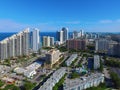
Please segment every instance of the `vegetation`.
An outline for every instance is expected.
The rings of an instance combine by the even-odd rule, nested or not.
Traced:
[[[76,58],[72,63],[71,66],[74,66],[75,62],[79,59]]]
[[[85,53],[84,52],[83,57],[87,57],[89,56]]]
[[[52,47],[43,47],[43,49],[47,50],[54,49]]]
[[[74,71],[70,74],[70,78],[73,79],[80,77],[79,73],[78,73]]]
[[[95,87],[91,87],[85,90],[106,90],[106,89],[109,90],[109,89],[106,88],[106,87],[105,83],[101,83],[99,86]]]
[[[81,65],[82,60],[83,59],[79,60],[78,65],[77,63],[76,67],[82,67],[82,63]]]
[[[94,45],[90,45],[86,47],[88,48],[87,49],[91,50],[95,50],[95,46]]]
[[[12,65],[10,63],[10,59],[5,59],[4,63],[3,64],[8,66]]]
[[[65,78],[67,74],[66,74],[59,80],[58,84],[57,82],[53,88],[53,90],[63,90],[63,85]]]
[[[0,80],[0,86],[1,88],[4,84],[5,83]]]
[[[9,85],[5,86],[5,88],[1,90],[20,90],[20,88],[12,84],[13,85]]]
[[[66,50],[68,49],[64,46],[60,46],[62,47],[55,47],[62,52],[68,51]]]
[[[37,53],[32,53],[32,56],[35,57],[37,56]]]
[[[79,63],[75,66],[78,67],[82,67],[82,65],[83,64]]]
[[[32,83],[28,81],[25,81],[25,83],[23,87],[23,90],[32,90],[36,85],[36,83]]]
[[[115,87],[115,88],[119,88],[120,90],[120,79],[118,75],[119,74],[117,74],[114,72],[110,72],[110,75]]]
[[[99,69],[102,73],[103,69],[103,64],[101,59],[100,62],[100,67]]]
[[[105,64],[108,66],[113,67],[120,67],[120,61],[114,60],[115,59],[111,59],[109,60],[105,60]]]
[[[67,66],[65,62],[67,62],[65,61],[70,57],[67,57],[66,60],[64,60],[60,65],[60,66],[65,67]]]

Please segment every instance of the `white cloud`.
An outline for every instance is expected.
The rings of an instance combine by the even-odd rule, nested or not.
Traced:
[[[16,32],[24,28],[29,26],[30,25],[18,23],[12,20],[3,19],[1,20],[0,21],[0,32],[10,32],[8,31],[12,32]]]
[[[37,27],[35,28],[39,28],[41,32],[53,32],[59,30],[64,26],[68,27],[71,30],[78,29],[78,30],[82,27],[86,28],[86,31],[96,31],[101,32],[99,31],[103,32],[101,31],[106,32],[106,31],[110,32],[108,31],[113,32],[111,31],[115,32],[113,31],[117,32],[120,31],[120,19],[114,20],[101,20],[97,22],[82,23],[83,26],[80,27],[81,22],[79,21],[64,21],[60,22],[62,21],[51,22],[53,21],[49,22],[40,22],[39,24],[39,22],[35,24],[27,24],[16,22],[12,20],[6,19],[0,19],[0,32],[18,32],[27,27],[33,28]]]
[[[120,19],[117,19],[116,22],[120,22]]]
[[[108,23],[113,23],[113,21],[111,20],[102,20],[98,22],[105,24]]]

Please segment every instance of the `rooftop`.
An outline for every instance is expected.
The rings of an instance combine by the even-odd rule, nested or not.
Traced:
[[[94,73],[96,74],[92,73],[91,75],[85,77],[85,76],[80,78],[72,79],[74,80],[69,79],[65,80],[65,84],[64,82],[65,88],[75,87],[73,86],[79,85],[84,83],[88,83],[86,82],[93,80],[97,78],[99,78],[104,75],[101,73]]]

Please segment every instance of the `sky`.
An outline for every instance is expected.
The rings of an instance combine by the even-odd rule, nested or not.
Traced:
[[[0,0],[0,32],[18,32],[28,27],[32,28],[30,29],[37,28],[42,32],[53,32],[59,30],[61,30],[62,27],[68,27],[70,32],[71,31],[77,30],[78,31],[82,29],[87,32],[120,32],[120,0]]]

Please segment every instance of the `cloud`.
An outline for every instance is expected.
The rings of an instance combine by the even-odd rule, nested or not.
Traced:
[[[120,19],[115,20],[118,22],[120,22]]]
[[[40,22],[33,24],[27,24],[21,23],[8,19],[0,19],[0,32],[18,32],[28,27],[30,27],[32,31],[32,28],[36,28],[40,29],[41,32],[49,31],[47,32],[55,31],[61,27],[57,25],[53,22],[42,22],[38,23]]]
[[[5,19],[1,19],[0,22],[0,32],[10,32],[8,31],[12,32],[16,32],[24,28],[29,26],[30,25],[18,23],[12,20],[7,19],[9,20]]]
[[[99,23],[103,23],[104,24],[109,23],[113,23],[113,21],[111,20],[100,20]]]
[[[93,21],[88,23],[84,22],[83,24],[83,21],[81,27],[80,25],[78,25],[82,23],[79,21],[53,21],[49,22],[51,21],[47,22],[38,22],[34,24],[29,24],[17,22],[13,20],[7,19],[0,19],[0,32],[18,32],[28,27],[30,27],[32,31],[32,28],[36,28],[40,29],[40,32],[54,32],[61,29],[61,28],[65,26],[66,27],[68,27],[70,31],[72,31],[76,29],[76,30],[85,29],[85,31],[90,31],[95,32],[93,31],[102,32],[120,32],[120,19],[112,20],[100,20],[96,22],[97,21]]]

